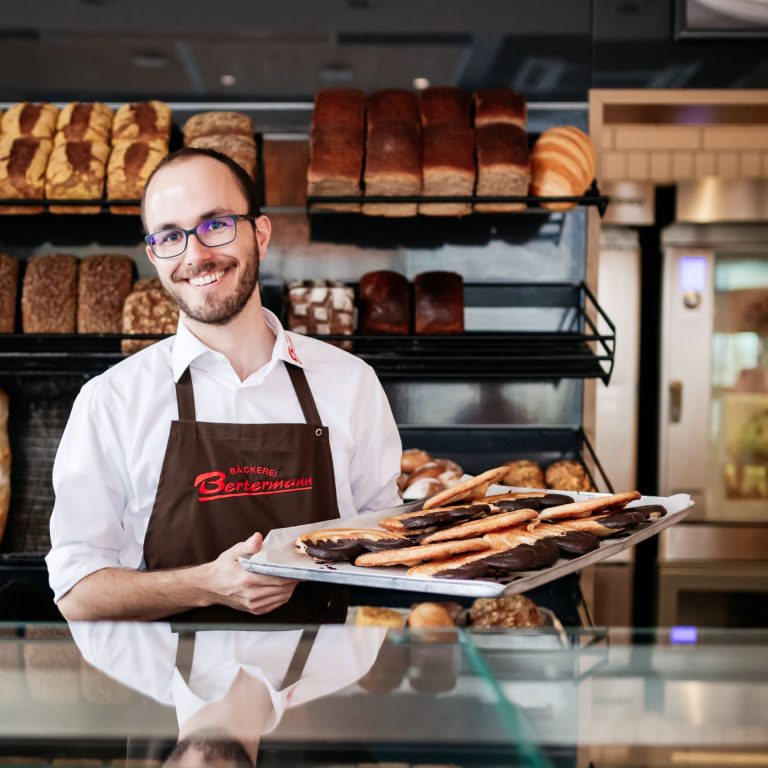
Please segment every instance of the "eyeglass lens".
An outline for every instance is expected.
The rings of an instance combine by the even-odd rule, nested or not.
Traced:
[[[206,220],[200,223],[194,230],[200,242],[205,246],[214,247],[227,244],[235,238],[236,230],[236,221],[234,217],[224,216]],[[183,253],[187,246],[187,232],[180,228],[159,231],[152,236],[152,249],[157,256],[163,258],[170,258]]]

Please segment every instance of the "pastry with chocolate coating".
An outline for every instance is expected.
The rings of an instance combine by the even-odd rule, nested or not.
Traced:
[[[367,567],[405,565],[414,565],[424,561],[446,559],[463,553],[489,549],[489,545],[481,539],[469,539],[411,546],[407,548],[367,553],[359,556],[355,561],[355,565]]]
[[[323,529],[303,534],[296,539],[295,548],[298,552],[305,554],[319,563],[352,561],[364,552],[377,552],[387,549],[401,549],[412,544],[408,539],[396,533],[381,530],[371,529],[339,528],[335,529]]]
[[[428,509],[468,500],[482,499],[491,485],[497,483],[506,474],[507,468],[506,466],[495,468],[468,479],[432,497],[425,502],[423,508]]]

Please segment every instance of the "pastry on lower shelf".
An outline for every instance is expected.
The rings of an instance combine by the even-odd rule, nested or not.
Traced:
[[[78,293],[77,326],[78,333],[120,333],[122,328],[123,305],[131,290],[133,262],[127,255],[98,254],[85,257],[80,263]]]
[[[555,490],[592,492],[594,488],[583,464],[577,460],[564,459],[552,463],[546,468],[545,475],[546,487]]]
[[[30,137],[8,138],[3,137],[0,141],[0,198],[9,199],[17,198],[28,199],[42,199],[45,195],[45,174],[48,161],[53,146],[51,140]],[[42,212],[42,206],[5,206],[0,207],[0,213],[15,214],[30,214]]]
[[[18,258],[4,253],[0,253],[0,333],[13,333],[15,329],[15,323],[17,300],[19,264]]]
[[[545,480],[544,473],[541,467],[537,462],[530,460],[516,460],[507,462],[508,472],[502,480],[502,484],[515,487],[530,488],[545,488]]]
[[[503,628],[524,627],[538,627],[543,625],[543,616],[534,602],[523,595],[512,595],[493,598],[477,598],[473,603],[470,609],[471,624],[476,627],[499,627]]]
[[[28,260],[23,282],[21,303],[23,332],[44,334],[59,333],[74,333],[76,329],[76,318],[78,261],[75,256],[66,254],[53,254],[32,257]]]

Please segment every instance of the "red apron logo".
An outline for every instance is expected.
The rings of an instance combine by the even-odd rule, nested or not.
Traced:
[[[295,347],[289,335],[285,334],[289,356],[297,363],[302,364],[296,352]]]
[[[247,480],[227,481],[227,474],[222,471],[212,471],[200,474],[195,478],[194,486],[199,492],[198,501],[205,502],[249,496],[256,496],[312,490],[313,477],[289,478],[285,479],[273,477],[265,480]],[[242,470],[260,470],[265,469],[260,467],[246,467]],[[259,473],[272,475],[273,471]]]

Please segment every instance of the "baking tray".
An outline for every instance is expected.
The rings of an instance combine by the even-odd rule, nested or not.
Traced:
[[[648,504],[660,504],[668,511],[666,516],[620,538],[602,539],[597,550],[573,559],[561,559],[552,566],[541,570],[515,573],[502,581],[450,579],[408,576],[406,566],[363,568],[347,563],[319,564],[294,550],[295,539],[302,533],[329,527],[377,528],[377,522],[384,517],[418,508],[419,502],[394,509],[367,513],[348,519],[336,519],[308,525],[273,530],[266,536],[261,551],[250,558],[240,558],[241,565],[250,572],[307,580],[368,587],[467,597],[492,597],[525,592],[600,561],[625,550],[655,535],[686,517],[694,504],[688,494],[679,494],[669,497],[644,496],[627,507]],[[577,501],[604,496],[608,494],[582,493],[565,493]],[[488,493],[493,494],[530,489],[492,486]]]

